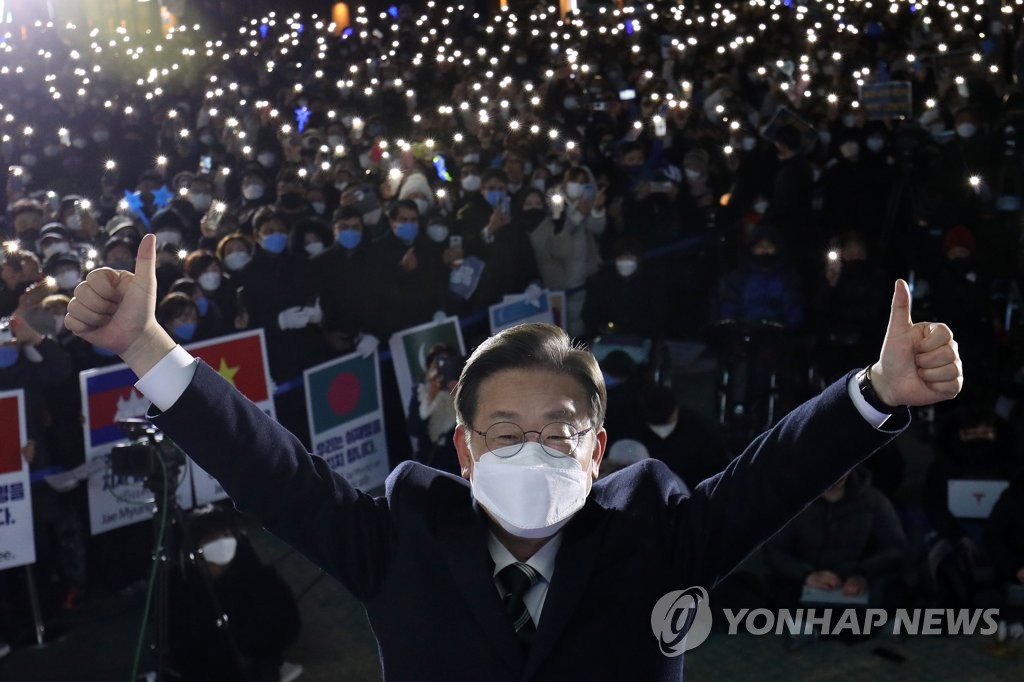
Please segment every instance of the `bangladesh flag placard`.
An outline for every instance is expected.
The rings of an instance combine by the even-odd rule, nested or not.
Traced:
[[[312,434],[320,434],[366,416],[382,408],[378,388],[376,354],[365,358],[354,354],[321,365],[306,371],[308,409]]]
[[[308,416],[313,453],[325,460],[332,469],[357,488],[368,489],[382,484],[388,474],[388,460],[380,389],[379,367],[376,353],[366,358],[354,353],[319,365],[304,372]]]

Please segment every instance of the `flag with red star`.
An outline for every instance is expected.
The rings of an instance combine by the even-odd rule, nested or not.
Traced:
[[[271,383],[263,330],[253,330],[200,342],[185,347],[190,353],[204,361],[231,383],[244,395],[262,408],[268,402],[272,411],[272,398]]]

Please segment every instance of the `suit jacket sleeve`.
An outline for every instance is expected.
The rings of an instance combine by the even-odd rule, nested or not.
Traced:
[[[891,416],[882,429],[875,429],[858,413],[847,393],[847,383],[852,373],[824,390],[822,394],[798,407],[772,428],[757,438],[719,474],[700,483],[689,498],[679,495],[669,499],[669,559],[688,585],[698,585],[711,589],[748,555],[767,540],[842,476],[902,431],[909,422],[909,411]]]
[[[391,515],[385,499],[375,499],[349,485],[341,476],[333,472],[322,458],[312,456],[297,438],[264,413],[201,360],[191,384],[171,409],[152,419],[190,457],[221,484],[239,510],[250,515],[346,585],[358,597],[365,599],[375,593],[387,568],[393,544]]]

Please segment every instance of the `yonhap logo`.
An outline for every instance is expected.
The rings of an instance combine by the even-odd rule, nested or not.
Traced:
[[[670,592],[661,597],[653,608],[651,616],[651,626],[663,656],[674,657],[695,648],[704,642],[710,633],[712,622],[708,593],[703,587],[696,586]]]

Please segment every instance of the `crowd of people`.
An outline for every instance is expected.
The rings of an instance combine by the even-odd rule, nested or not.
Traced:
[[[612,352],[602,361],[610,392],[609,437],[640,440],[649,455],[665,459],[691,488],[727,463],[731,451],[720,430],[675,401],[686,392],[657,359],[671,340],[709,342],[727,368],[736,342],[759,325],[781,330],[755,357],[774,368],[793,400],[873,360],[896,276],[912,283],[916,319],[942,319],[957,335],[967,383],[961,399],[928,420],[937,450],[922,501],[932,548],[928,564],[937,595],[969,601],[980,584],[1024,583],[1022,482],[1020,304],[1024,47],[1019,11],[1008,5],[766,3],[685,7],[659,3],[622,9],[590,2],[563,19],[557,8],[520,2],[488,9],[430,3],[352,10],[350,26],[335,25],[329,17],[272,15],[221,28],[183,24],[160,38],[39,23],[1,43],[0,153],[8,172],[1,196],[4,246],[0,311],[14,338],[0,347],[0,389],[25,388],[33,469],[71,468],[84,461],[78,372],[120,361],[63,330],[68,300],[88,270],[103,266],[131,270],[140,236],[154,231],[158,245],[158,321],[181,343],[263,328],[273,380],[281,387],[331,356],[382,352],[391,334],[444,315],[459,315],[468,349],[487,336],[486,308],[512,294],[566,291],[563,324],[573,337],[589,343],[611,338],[650,341],[646,358]],[[907,533],[892,507],[902,483],[898,451],[888,451],[821,499],[828,509],[848,508],[852,524],[823,539],[813,517],[792,526],[768,548],[768,563],[780,583],[862,592],[878,577],[889,587],[908,554]],[[442,399],[458,372],[457,349],[438,349],[412,406],[401,404],[388,361],[381,361],[391,463],[414,457],[457,472],[443,438],[454,425]],[[91,580],[82,499],[38,488],[37,546],[48,584],[72,606]],[[945,483],[967,477],[1013,481],[987,525],[950,516]],[[308,439],[301,387],[275,396],[281,422]],[[882,115],[868,94],[874,85],[899,93]],[[12,636],[14,616],[0,620],[0,638]],[[757,391],[767,375],[754,371],[746,390]],[[865,530],[865,508],[881,520]]]

